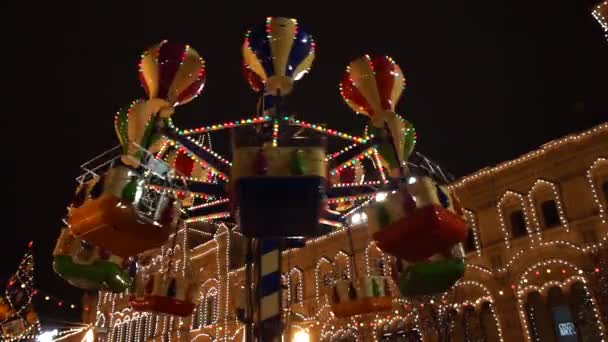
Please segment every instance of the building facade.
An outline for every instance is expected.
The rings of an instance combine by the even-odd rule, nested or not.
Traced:
[[[465,276],[447,293],[425,298],[394,298],[392,310],[339,319],[334,316],[329,303],[330,291],[336,279],[353,278],[363,274],[391,276],[391,258],[377,249],[363,220],[348,230],[338,229],[323,237],[308,241],[306,247],[282,252],[283,289],[282,299],[286,314],[288,341],[296,331],[305,330],[313,341],[601,341],[608,339],[608,262],[606,258],[608,243],[608,122],[581,133],[570,135],[549,143],[516,159],[476,172],[450,185],[460,198],[471,231],[465,245],[467,265]],[[176,269],[188,264],[196,281],[196,309],[191,317],[183,318],[136,312],[128,306],[128,294],[101,293],[89,305],[95,309],[90,317],[98,328],[96,339],[108,341],[243,341],[243,326],[238,319],[238,307],[243,294],[244,277],[245,240],[239,233],[223,226],[216,229],[203,225],[193,225],[186,236],[178,236],[184,244],[172,244],[149,256],[150,264],[159,263],[172,255]]]

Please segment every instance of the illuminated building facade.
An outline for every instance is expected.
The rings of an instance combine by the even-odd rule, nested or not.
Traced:
[[[289,336],[306,331],[314,341],[605,341],[608,324],[608,262],[606,258],[608,243],[608,122],[581,133],[570,135],[549,143],[516,159],[481,170],[450,185],[460,198],[471,230],[466,244],[467,268],[465,275],[450,292],[433,297],[406,299],[394,298],[393,310],[342,319],[335,318],[328,303],[331,288],[336,279],[350,278],[362,274],[391,275],[391,259],[376,248],[362,216],[358,216],[352,228],[353,258],[346,230],[336,230],[331,234],[307,242],[307,247],[285,251],[282,258],[284,307],[288,308]],[[89,304],[98,328],[97,339],[108,341],[243,341],[243,331],[237,311],[245,282],[243,264],[245,253],[244,237],[228,228],[201,225],[190,228],[188,239],[191,265],[198,281],[198,302],[192,317],[182,318],[139,313],[129,308],[126,294],[118,295],[100,293],[99,300]],[[182,267],[187,253],[177,244],[174,250],[167,247],[153,254],[152,263],[159,262],[173,252],[176,267]]]

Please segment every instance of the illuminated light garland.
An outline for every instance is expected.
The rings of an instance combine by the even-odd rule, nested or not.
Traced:
[[[208,215],[191,218],[184,221],[184,222],[188,223],[197,222],[204,222],[219,219],[227,218],[231,216],[230,212],[219,212],[221,213],[216,213]]]
[[[213,174],[218,176],[218,178],[226,182],[230,181],[229,180],[228,176],[223,173],[215,168],[210,164],[199,158],[199,157],[192,153],[178,142],[170,139],[170,145],[175,148],[184,153],[194,161],[198,163],[202,167],[210,170]]]
[[[576,142],[598,132],[608,130],[608,123],[603,123],[591,129],[578,134],[569,135],[561,139],[553,141],[543,145],[537,150],[527,153],[516,159],[499,164],[493,167],[486,168],[468,176],[464,177],[448,187],[452,190],[459,188],[470,182],[510,167],[523,162],[540,156],[546,153],[550,150],[565,144],[572,142]]]
[[[225,284],[225,301],[224,322],[224,340],[228,342],[228,329],[230,301],[230,277],[229,273],[230,259],[230,232],[228,229],[226,236],[225,259],[225,267],[224,272],[226,279]],[[219,310],[219,304],[217,309]],[[219,311],[218,315],[219,318]],[[219,296],[218,299],[219,302]]]
[[[373,186],[380,185],[384,184],[383,181],[364,181],[362,182],[342,183],[332,184],[331,187],[334,188],[344,188],[362,186]]]
[[[162,192],[165,191],[179,197],[185,197],[192,196],[196,198],[201,198],[207,200],[214,200],[215,196],[202,193],[196,193],[188,191],[180,190],[175,190],[175,189],[162,186],[154,185],[146,185],[145,188],[147,189],[151,189],[158,192]]]
[[[347,152],[360,145],[359,143],[354,143],[340,150],[327,155],[325,158],[325,160],[326,162],[331,160]],[[367,137],[365,138],[369,140],[374,137],[373,136],[369,137]]]
[[[472,264],[468,264],[468,263],[464,266],[468,269],[469,268],[477,270],[490,275],[491,276],[493,276],[493,272],[490,270],[484,267],[478,265]]]
[[[346,270],[348,279],[352,279],[351,267],[350,262],[350,256],[343,251],[341,250],[336,253],[336,254],[334,258],[334,267],[335,265],[334,274],[336,275],[336,279],[340,279],[338,277],[342,277],[342,273],[338,273],[337,271],[341,271],[340,266],[338,260],[341,259],[345,260]]]
[[[369,195],[350,196],[334,198],[331,198],[327,200],[328,204],[334,204],[348,202],[360,200],[366,200],[370,198],[375,196],[375,194],[367,194]]]
[[[387,184],[388,182],[384,169],[381,162],[379,153],[377,149],[375,148],[374,147],[373,152],[374,158],[376,162],[377,167],[379,171],[381,179],[384,184]]]
[[[482,256],[482,250],[480,242],[479,231],[479,229],[477,225],[477,221],[475,217],[475,215],[472,211],[467,209],[463,209],[464,216],[466,220],[470,227],[470,231],[473,235],[475,248],[478,256]]]
[[[359,205],[350,210],[342,216],[345,218],[346,218],[353,214],[357,212],[362,208],[368,205],[375,197],[375,193],[373,197],[365,201]]]
[[[557,210],[561,225],[565,228],[568,233],[570,229],[569,226],[568,221],[564,212],[562,203],[561,196],[557,188],[556,184],[542,179],[537,179],[531,188],[527,195],[533,220],[535,224],[537,231],[539,235],[539,239],[541,239],[541,233],[542,229],[536,208],[536,205],[534,199],[534,194],[536,190],[539,186],[548,186],[552,191],[553,199],[556,203]]]
[[[324,264],[324,263],[328,265],[329,269],[333,270],[332,264],[328,257],[322,256],[318,261],[316,266],[315,269],[315,286],[316,302],[319,307],[321,305],[320,298],[320,287],[319,289],[320,275],[319,270],[322,264]]]
[[[604,1],[599,3],[595,6],[595,7],[592,12],[592,16],[598,21],[605,32],[604,36],[608,42],[608,17],[603,16],[608,13],[608,1]]]
[[[509,261],[506,263],[504,267],[495,269],[497,272],[502,273],[507,272],[511,266],[515,263],[519,257],[523,256],[528,250],[533,248],[537,249],[541,247],[559,246],[572,248],[576,250],[585,253],[586,249],[579,246],[568,241],[555,240],[553,241],[542,242],[533,247],[531,246],[527,249],[523,249],[519,251],[511,257]]]
[[[209,132],[231,128],[248,125],[255,124],[263,123],[271,120],[271,116],[263,116],[254,118],[235,120],[237,121],[229,121],[224,123],[207,126],[191,129],[186,129],[178,131],[178,134],[185,136]]]
[[[189,141],[211,155],[219,161],[224,164],[232,167],[232,163],[224,158],[224,157],[214,151],[210,148],[205,146],[201,143],[189,137],[186,139]]]
[[[378,274],[372,274],[372,265],[370,261],[370,257],[369,255],[371,251],[376,251],[374,252],[379,253],[379,260],[383,260],[384,264],[382,272],[384,273],[382,275],[386,276],[387,270],[387,265],[390,265],[387,261],[385,257],[385,253],[382,252],[377,246],[375,241],[371,241],[368,245],[368,246],[365,250],[364,254],[366,269],[367,276],[376,275]]]
[[[531,238],[533,243],[535,235],[531,228],[529,221],[526,202],[523,195],[510,190],[507,190],[503,195],[499,201],[496,206],[498,214],[500,220],[501,230],[503,231],[505,244],[508,250],[511,246],[510,240],[511,238],[511,232],[507,231],[507,226],[505,222],[505,211],[503,207],[505,200],[509,197],[515,197],[519,201],[519,205],[523,213],[527,233]]]
[[[288,297],[291,303],[303,303],[304,299],[303,288],[303,274],[301,270],[294,266],[289,272],[288,281]],[[291,295],[291,285],[294,273],[297,279],[297,283],[296,287],[297,291],[295,300],[292,300]]]
[[[161,137],[162,141],[161,147],[159,150],[156,154],[155,157],[157,159],[161,159],[162,157],[167,151],[170,145],[169,140],[164,136]]]
[[[529,273],[535,269],[539,267],[543,268],[550,267],[556,265],[563,267],[567,267],[571,269],[574,274],[580,271],[580,268],[571,262],[560,259],[553,258],[551,259],[544,260],[533,264],[527,267],[525,271],[521,273],[517,286],[518,288],[522,286],[521,282],[525,279],[529,279]],[[517,290],[520,291],[522,290]]]
[[[356,136],[330,129],[326,128],[319,124],[312,124],[305,121],[296,119],[292,119],[288,117],[283,117],[283,120],[287,121],[291,123],[294,123],[299,126],[312,129],[323,133],[332,136],[352,141],[358,143],[367,143],[368,139]]]
[[[601,157],[596,159],[586,172],[586,177],[590,186],[594,200],[595,204],[597,207],[601,221],[604,225],[607,221],[608,223],[608,218],[606,214],[608,210],[607,205],[602,202],[599,196],[597,186],[595,181],[593,175],[594,170],[602,164],[608,166],[608,159]],[[608,199],[604,200],[608,201]]]
[[[272,145],[273,147],[277,147],[278,145],[279,127],[279,121],[275,119],[273,124],[272,141]]]
[[[343,228],[344,226],[342,223],[325,219],[321,218],[320,220],[319,218],[319,223],[322,224],[337,228]]]
[[[371,148],[367,149],[359,154],[355,156],[351,159],[337,166],[330,171],[330,174],[333,175],[339,174],[341,171],[353,166],[354,166],[358,163],[359,163],[366,158],[370,158],[374,154],[375,148]]]

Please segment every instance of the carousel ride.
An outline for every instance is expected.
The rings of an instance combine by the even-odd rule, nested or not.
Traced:
[[[361,135],[353,135],[297,118],[283,108],[283,99],[295,90],[295,83],[309,71],[315,56],[316,43],[295,19],[271,17],[264,24],[247,31],[243,45],[243,73],[251,88],[260,95],[256,115],[239,120],[190,129],[178,128],[171,119],[177,109],[200,94],[206,82],[206,67],[203,59],[191,46],[164,41],[146,51],[141,58],[138,74],[147,96],[118,111],[114,125],[121,145],[85,163],[54,254],[54,270],[72,285],[83,289],[122,292],[130,288],[130,304],[135,310],[183,316],[193,313],[196,283],[185,256],[180,270],[174,267],[172,257],[154,269],[141,254],[173,244],[182,236],[185,253],[189,253],[185,239],[188,230],[225,224],[252,241],[302,241],[342,229],[349,231],[353,215],[368,215],[368,223],[379,248],[395,258],[393,280],[386,277],[359,276],[335,282],[331,303],[334,314],[339,317],[391,310],[391,297],[427,295],[447,291],[464,274],[464,257],[460,243],[466,239],[467,230],[457,198],[445,186],[450,180],[441,168],[419,153],[414,152],[416,134],[412,124],[394,111],[405,86],[405,76],[391,57],[365,55],[349,63],[340,85],[340,95],[355,112],[369,117],[369,124]],[[230,129],[232,153],[231,161],[215,152],[209,143],[212,134]],[[334,152],[326,151],[331,139],[345,143],[346,147]],[[278,282],[267,291],[261,279],[261,291],[250,295],[258,297],[280,289]],[[396,294],[390,282],[398,284]]]

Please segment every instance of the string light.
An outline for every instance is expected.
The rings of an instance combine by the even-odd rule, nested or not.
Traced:
[[[361,161],[374,155],[375,148],[371,148],[367,149],[355,156],[351,159],[337,166],[333,169],[330,172],[331,175],[335,175],[346,169],[356,165],[356,164],[361,163]]]
[[[540,149],[527,153],[516,159],[501,163],[494,167],[485,168],[471,175],[464,177],[450,186],[449,189],[453,190],[462,187],[466,184],[489,175],[491,175],[510,167],[540,156],[545,154],[554,149],[565,144],[576,142],[602,131],[608,130],[608,123],[603,123],[579,134],[569,135],[561,139],[556,140],[543,145]]]
[[[360,144],[365,143],[369,140],[368,139],[356,136],[353,136],[349,134],[326,128],[321,125],[317,124],[312,124],[302,120],[292,119],[285,117],[283,119],[290,122],[294,123],[299,126],[307,128],[310,128],[328,135],[333,136],[347,140],[349,140]]]
[[[326,162],[331,160],[347,152],[360,145],[359,143],[354,143],[340,150],[327,155],[325,159]],[[367,137],[368,140],[370,140],[373,136],[371,137]]]
[[[496,206],[500,222],[501,229],[503,233],[505,244],[508,250],[511,246],[510,240],[511,234],[507,231],[507,226],[505,222],[505,211],[503,207],[505,202],[508,197],[513,197],[517,199],[519,203],[518,203],[523,213],[525,223],[525,227],[527,232],[530,236],[534,237],[533,232],[530,226],[527,210],[527,206],[523,196],[523,195],[509,190],[505,192]]]
[[[177,134],[185,136],[196,134],[204,133],[226,129],[231,128],[255,124],[263,123],[271,120],[271,116],[262,116],[253,118],[236,120],[237,121],[229,121],[224,123],[207,126],[191,129],[179,130]]]
[[[475,248],[478,256],[481,256],[482,252],[479,235],[479,229],[478,229],[476,220],[475,215],[472,211],[467,209],[463,209],[464,216],[470,228],[470,231],[473,235]]]
[[[604,1],[602,2],[601,2],[593,9],[592,14],[594,18],[598,21],[605,32],[605,37],[608,42],[608,1]]]
[[[607,205],[600,200],[597,187],[596,182],[593,176],[593,171],[601,165],[608,166],[608,159],[601,157],[596,159],[589,169],[587,170],[586,175],[589,184],[591,189],[595,204],[599,212],[599,216],[602,223],[605,224],[608,220],[606,213],[607,211]],[[608,201],[608,199],[604,200]]]
[[[185,220],[186,223],[201,222],[205,222],[214,220],[219,219],[227,218],[231,216],[230,212],[219,212],[221,213],[216,213],[208,215],[195,217]]]
[[[195,145],[215,158],[222,163],[228,166],[232,166],[231,162],[227,160],[219,154],[211,149],[205,146],[201,143],[189,137],[188,136],[187,140]]]
[[[198,163],[202,168],[211,170],[213,174],[218,176],[218,178],[226,182],[230,181],[229,180],[228,176],[215,168],[210,164],[200,158],[178,142],[174,140],[170,140],[170,145],[175,148],[179,151],[184,153],[194,161]]]
[[[368,194],[366,195],[351,196],[332,198],[328,199],[328,204],[334,204],[362,200],[366,200],[370,198],[375,196],[375,194]]]
[[[541,237],[540,233],[542,229],[538,216],[534,199],[534,194],[540,186],[545,186],[549,187],[552,191],[554,201],[555,201],[561,225],[569,232],[569,228],[568,221],[564,212],[560,194],[557,188],[556,184],[547,181],[542,179],[538,179],[533,185],[528,193],[528,199],[534,222],[540,239]]]
[[[150,189],[156,191],[160,193],[163,192],[168,192],[177,197],[184,197],[192,196],[196,198],[201,198],[207,200],[214,200],[216,196],[209,195],[202,193],[196,193],[188,191],[181,190],[177,190],[172,188],[155,185],[146,185],[145,187],[146,189]]]
[[[373,154],[376,164],[377,168],[379,171],[381,179],[384,184],[387,184],[388,182],[384,169],[381,162],[379,153],[377,149],[375,147],[373,150]]]

